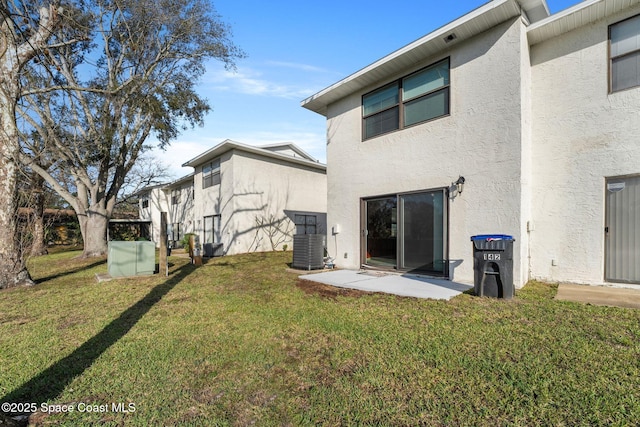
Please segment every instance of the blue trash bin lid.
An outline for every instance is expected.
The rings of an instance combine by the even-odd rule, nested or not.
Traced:
[[[481,235],[471,236],[470,240],[473,241],[484,241],[505,240],[515,240],[512,235],[496,234],[484,234],[486,235]]]

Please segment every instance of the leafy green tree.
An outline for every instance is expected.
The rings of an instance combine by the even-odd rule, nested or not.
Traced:
[[[197,93],[196,85],[210,60],[220,61],[230,69],[244,53],[230,41],[230,31],[207,0],[86,0],[84,16],[88,38],[83,43],[63,45],[45,50],[40,61],[30,64],[23,78],[23,84],[35,88],[23,96],[19,113],[26,129],[37,132],[40,140],[46,141],[46,157],[54,161],[50,169],[42,167],[38,157],[43,155],[27,143],[22,150],[22,163],[39,174],[77,212],[84,243],[84,256],[97,256],[106,253],[106,229],[128,175],[141,157],[150,147],[149,141],[153,135],[162,148],[177,137],[180,131],[201,124],[210,108],[206,100]],[[58,37],[64,37],[67,29],[61,26],[57,31]],[[59,89],[38,90],[42,87]]]

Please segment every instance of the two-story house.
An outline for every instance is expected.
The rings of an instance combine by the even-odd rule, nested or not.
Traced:
[[[193,173],[166,185],[149,188],[140,194],[140,218],[152,221],[154,241],[160,242],[159,230],[160,212],[168,212],[169,240],[178,241],[188,232],[198,235],[206,255],[221,254],[233,254],[257,251],[282,250],[285,246],[292,250],[292,235],[297,234],[326,234],[326,167],[294,144],[288,143],[257,147],[226,140],[182,165],[195,168]]]
[[[640,3],[636,0],[587,0],[551,16],[545,0],[493,0],[302,101],[302,106],[327,117],[328,210],[328,249],[339,267],[416,271],[473,283],[473,256],[470,236],[481,234],[506,234],[514,236],[514,281],[517,288],[533,278],[594,284],[613,282],[640,282]]]

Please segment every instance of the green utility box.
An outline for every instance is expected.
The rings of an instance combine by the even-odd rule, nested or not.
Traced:
[[[147,275],[151,275],[155,273],[155,246],[154,242],[144,241],[110,241],[108,244],[108,272],[111,277],[123,277]]]

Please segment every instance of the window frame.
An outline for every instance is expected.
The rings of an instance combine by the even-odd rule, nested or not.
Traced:
[[[451,83],[451,61],[450,57],[445,57],[411,73],[378,87],[377,88],[362,95],[361,100],[361,112],[362,116],[361,127],[362,141],[372,139],[380,136],[412,127],[445,117],[450,116],[451,108],[451,95],[450,91]],[[403,86],[405,79],[415,76],[429,69],[436,68],[439,64],[447,62],[448,76],[447,83],[419,95],[403,99]],[[445,93],[446,101],[444,114],[415,122],[408,125],[405,124],[405,109],[406,105],[434,95],[440,92]],[[395,85],[397,88],[397,103],[374,112],[365,115],[365,98],[375,93]],[[366,123],[368,119],[381,114],[390,111],[397,108],[397,125],[394,129],[368,136]]]
[[[212,215],[207,215],[203,217],[203,243],[210,243],[215,244],[220,243],[222,239],[221,232],[221,214],[214,214]],[[209,231],[207,228],[207,223],[210,218],[211,225],[211,229]],[[217,227],[215,226],[217,221]],[[209,237],[211,238],[209,242]]]
[[[183,236],[184,236],[182,228],[182,224],[178,222],[179,223],[172,223],[171,226],[171,235],[172,239],[171,240],[178,242],[182,240]]]
[[[220,157],[213,159],[202,166],[202,188],[205,189],[221,183],[220,175],[221,167],[221,162]],[[205,171],[205,168],[209,168],[209,170]],[[213,166],[217,163],[217,166]]]
[[[640,76],[639,74],[637,84],[621,89],[613,89],[613,64],[615,60],[634,55],[640,56],[640,46],[634,50],[617,55],[614,57],[612,53],[612,31],[615,26],[634,19],[640,20],[640,13],[635,15],[613,23],[608,26],[608,84],[609,94],[620,92],[640,87]],[[639,33],[638,32],[640,38],[640,31]],[[640,73],[640,68],[638,72]]]
[[[317,232],[318,222],[317,215],[311,214],[300,214],[296,213],[294,216],[295,235],[299,235],[314,234],[318,234]],[[299,227],[304,227],[304,233],[299,233]],[[313,229],[313,233],[307,232],[311,229]],[[311,221],[312,217],[314,219]]]
[[[177,205],[181,203],[181,189],[179,188],[177,189],[175,189],[171,190],[171,205]]]

